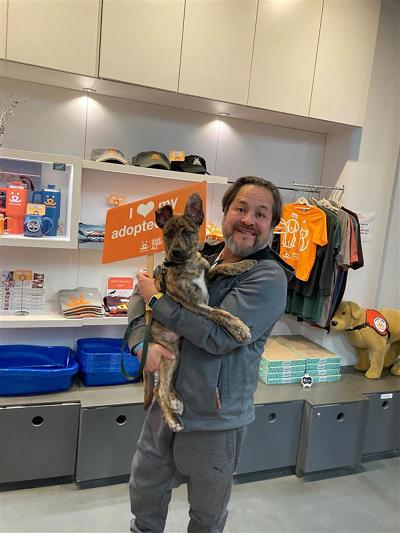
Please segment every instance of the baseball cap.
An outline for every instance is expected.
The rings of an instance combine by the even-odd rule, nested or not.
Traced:
[[[163,153],[155,151],[146,151],[136,154],[132,159],[132,164],[136,166],[144,167],[149,168],[157,168],[169,170],[171,169],[170,163],[166,155]]]
[[[98,149],[92,149],[91,159],[97,162],[106,162],[123,164],[127,165],[128,161],[125,157],[123,153],[119,150],[115,148],[102,148]]]
[[[206,166],[206,162],[204,158],[200,156],[196,155],[187,155],[184,161],[182,161],[180,167],[183,172],[195,173],[202,174],[208,174]]]

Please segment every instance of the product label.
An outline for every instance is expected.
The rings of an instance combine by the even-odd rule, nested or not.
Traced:
[[[380,398],[383,399],[392,399],[393,397],[393,393],[383,393],[385,394],[381,394]]]

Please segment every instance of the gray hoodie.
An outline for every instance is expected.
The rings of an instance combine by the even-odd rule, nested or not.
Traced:
[[[223,309],[240,318],[251,330],[252,338],[247,344],[240,344],[222,327],[210,320],[199,316],[181,306],[166,294],[153,307],[153,318],[177,333],[181,336],[180,357],[174,380],[175,388],[183,399],[184,409],[182,418],[186,431],[205,431],[238,428],[249,424],[255,418],[253,396],[257,385],[260,357],[273,327],[285,311],[288,270],[271,250],[265,249],[247,258],[257,258],[257,263],[251,270],[233,277],[218,276],[209,283],[210,305]],[[128,343],[131,348],[144,339],[143,303],[135,293],[131,299],[128,313],[129,321],[134,320],[134,327]]]

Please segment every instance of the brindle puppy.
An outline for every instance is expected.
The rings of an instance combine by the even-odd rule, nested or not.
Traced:
[[[166,267],[156,273],[155,283],[158,290],[165,292],[184,307],[221,325],[239,342],[248,342],[251,337],[250,330],[243,322],[226,311],[208,306],[208,293],[206,285],[206,276],[225,275],[235,275],[247,271],[257,263],[253,260],[244,260],[237,263],[219,265],[209,271],[209,263],[198,252],[199,228],[204,218],[202,199],[195,192],[188,200],[183,215],[173,215],[172,207],[168,205],[156,211],[156,223],[163,231],[166,254]],[[150,405],[153,395],[153,388],[168,425],[172,431],[177,432],[184,428],[180,416],[183,411],[183,403],[177,392],[173,389],[172,381],[179,357],[179,336],[158,322],[152,321],[151,334],[154,342],[161,344],[175,355],[175,360],[161,359],[158,385],[154,388],[152,376],[146,371],[144,380],[145,390],[145,408]]]

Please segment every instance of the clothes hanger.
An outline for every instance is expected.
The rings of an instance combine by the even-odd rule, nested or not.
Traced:
[[[298,198],[295,203],[298,204],[302,205],[308,208],[311,208],[312,206],[309,202],[307,198],[304,196],[302,196]]]

